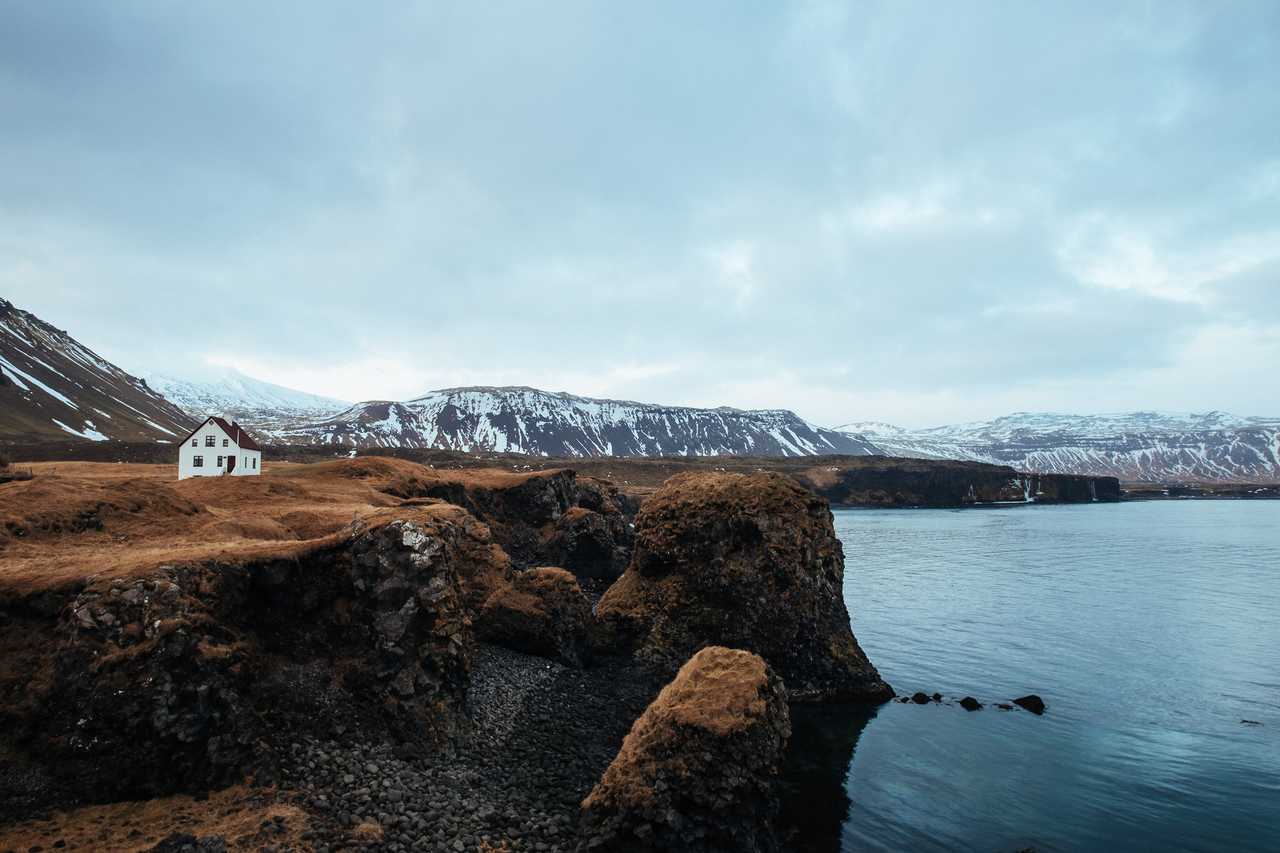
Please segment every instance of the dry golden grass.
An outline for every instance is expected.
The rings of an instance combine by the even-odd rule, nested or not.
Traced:
[[[459,483],[466,487],[507,487],[550,472],[515,473],[478,469],[444,471],[393,458],[377,457],[309,464],[266,463],[262,476],[176,479],[176,466],[77,462],[34,463],[34,480],[0,484],[0,591],[24,592],[76,583],[87,578],[105,579],[145,574],[163,565],[215,560],[233,562],[255,559],[299,557],[342,540],[357,524],[382,516],[385,509],[402,505],[405,484],[418,488],[435,483]]]
[[[660,768],[664,767],[677,775],[699,756],[686,753],[692,747],[686,736],[686,729],[699,729],[718,737],[725,737],[745,730],[766,714],[767,704],[763,695],[768,686],[768,672],[763,659],[749,652],[712,645],[701,650],[688,661],[633,725],[617,755],[604,773],[600,782],[582,803],[584,809],[619,803],[647,803],[654,798],[654,782]]]
[[[0,850],[26,851],[35,847],[51,850],[61,840],[65,846],[57,849],[122,853],[148,850],[167,835],[178,833],[200,836],[216,835],[226,839],[230,850],[258,850],[264,843],[297,850],[313,849],[299,837],[308,827],[306,814],[295,806],[270,802],[274,792],[262,789],[255,791],[241,785],[211,793],[206,800],[198,801],[187,795],[85,807],[53,814],[46,820],[35,820],[0,828]],[[262,822],[284,818],[284,832],[262,832]]]

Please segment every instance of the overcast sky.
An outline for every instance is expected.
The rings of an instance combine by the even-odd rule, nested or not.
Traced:
[[[1280,3],[918,3],[430,3],[0,2],[0,292],[134,372],[197,373],[210,362],[308,391],[350,399],[403,398],[451,384],[515,384],[664,403],[790,408],[822,425],[877,419],[915,427],[1028,410],[1092,412],[1151,408],[1280,415]]]

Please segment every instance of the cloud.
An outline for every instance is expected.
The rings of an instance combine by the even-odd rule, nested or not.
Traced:
[[[137,372],[220,359],[268,380],[345,398],[409,396],[440,385],[506,383],[682,404],[790,407],[823,424],[869,418],[918,424],[992,416],[1008,408],[1093,409],[1101,386],[1125,388],[1126,408],[1215,406],[1259,413],[1280,413],[1276,383],[1212,382],[1272,353],[1266,334],[1248,331],[1280,320],[1280,196],[1273,141],[1279,137],[1280,9],[1247,2],[1210,13],[1192,2],[1061,11],[997,3],[955,8],[923,3],[703,4],[344,7],[296,3],[164,6],[125,1],[69,10],[57,4],[6,4],[0,15],[0,284],[5,294]],[[1189,341],[1204,370],[1186,368]]]

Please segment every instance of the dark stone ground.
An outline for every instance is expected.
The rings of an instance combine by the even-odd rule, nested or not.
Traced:
[[[584,671],[486,644],[477,645],[468,700],[472,726],[453,752],[417,757],[388,743],[364,744],[302,737],[291,743],[280,783],[284,797],[312,814],[311,842],[320,851],[359,848],[393,851],[425,850],[458,853],[491,849],[559,851],[575,849],[579,805],[615,755],[627,731],[661,686],[653,677],[627,663],[609,661]],[[360,838],[370,821],[381,826],[382,839]],[[353,829],[366,823],[362,834]]]

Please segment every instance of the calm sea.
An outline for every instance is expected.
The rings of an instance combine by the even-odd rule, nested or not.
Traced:
[[[1280,850],[1280,502],[1185,501],[979,510],[855,510],[835,512],[846,555],[845,596],[861,646],[897,691],[976,697],[988,707],[970,714],[956,705],[885,705],[870,714],[843,707],[796,709],[786,811],[804,829],[795,849],[825,851],[897,850]],[[1034,692],[1049,704],[1045,716],[1000,711],[990,704]]]

